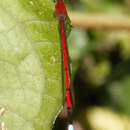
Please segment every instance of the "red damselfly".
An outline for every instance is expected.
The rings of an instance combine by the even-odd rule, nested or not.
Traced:
[[[56,15],[58,19],[59,23],[59,28],[61,45],[61,50],[62,72],[62,84],[64,88],[64,77],[65,77],[66,93],[67,108],[68,118],[69,123],[68,126],[68,130],[74,130],[73,124],[72,121],[72,106],[71,95],[71,91],[70,89],[72,80],[71,75],[71,71],[69,59],[67,44],[66,36],[65,31],[66,33],[65,26],[65,22],[67,15],[66,7],[63,0],[57,0],[56,7]]]

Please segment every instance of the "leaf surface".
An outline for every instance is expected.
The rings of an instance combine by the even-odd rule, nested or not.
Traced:
[[[62,98],[61,87],[61,72],[60,53],[60,49],[58,27],[58,22],[54,16],[55,4],[50,0],[1,0],[0,3],[0,108],[5,108],[4,113],[0,117],[0,125],[3,121],[5,123],[7,130],[48,130],[52,129],[53,123],[59,110],[61,107]]]

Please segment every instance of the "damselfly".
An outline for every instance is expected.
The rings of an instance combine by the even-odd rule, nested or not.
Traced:
[[[69,123],[68,126],[68,130],[74,130],[73,124],[72,121],[72,106],[71,95],[71,91],[70,89],[72,80],[71,75],[71,70],[69,62],[69,58],[67,44],[66,36],[65,31],[66,33],[65,26],[65,22],[67,15],[66,7],[63,0],[57,0],[56,7],[56,15],[58,19],[59,23],[60,41],[61,39],[61,53],[62,69],[62,84],[64,88],[64,75],[65,77],[66,93],[67,108],[68,118]]]

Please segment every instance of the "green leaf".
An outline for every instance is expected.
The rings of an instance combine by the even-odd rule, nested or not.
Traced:
[[[60,49],[58,27],[58,23],[54,15],[55,5],[51,0],[1,0],[0,3],[0,108],[5,108],[5,110],[0,117],[0,125],[3,121],[7,129],[10,130],[51,130],[56,117],[61,107],[62,103],[61,70],[60,53]]]

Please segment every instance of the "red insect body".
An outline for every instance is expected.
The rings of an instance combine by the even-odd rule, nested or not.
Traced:
[[[59,21],[60,29],[61,42],[62,52],[61,51],[62,55],[64,68],[65,79],[66,83],[66,97],[67,105],[68,115],[69,125],[68,129],[70,130],[74,130],[73,128],[71,116],[72,116],[71,113],[70,109],[71,110],[72,109],[71,98],[70,83],[71,77],[70,73],[70,69],[68,68],[70,68],[68,58],[67,42],[66,40],[65,29],[64,22],[65,24],[65,19],[67,15],[67,13],[65,5],[63,1],[64,0],[57,0],[56,7],[56,14]]]
[[[59,0],[58,0],[56,4],[56,14],[58,18],[58,19],[63,20],[65,20],[67,13],[65,5],[63,1]]]
[[[66,43],[65,35],[64,28],[64,24],[65,23],[61,22],[61,30],[62,40],[63,44],[62,42],[63,46],[63,49],[64,63],[65,76],[66,84],[67,94],[66,95],[67,103],[67,107],[70,108],[71,106],[71,98],[69,89],[70,89],[69,75],[68,70],[68,63],[67,56]]]
[[[71,102],[70,98],[71,100],[70,91],[67,91],[66,93],[67,103],[67,107],[70,108],[71,108]]]
[[[58,0],[56,4],[56,14],[60,22],[61,34],[62,44],[63,50],[62,54],[63,52],[64,64],[65,76],[66,84],[66,88],[67,92],[66,96],[67,102],[67,107],[70,108],[71,106],[71,98],[69,88],[70,90],[70,83],[69,79],[68,66],[67,51],[66,43],[67,45],[65,36],[64,21],[65,20],[67,13],[66,8],[64,3],[63,0]]]

